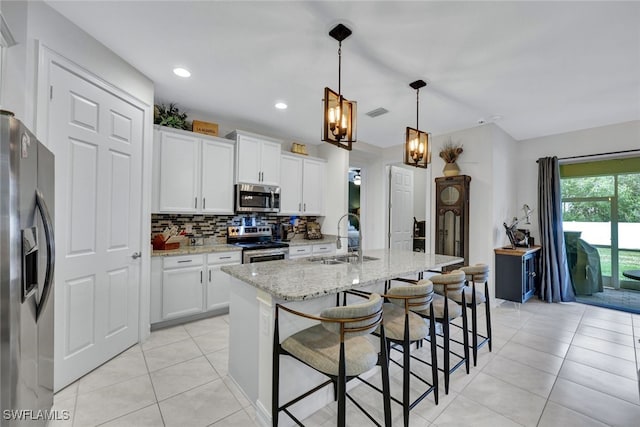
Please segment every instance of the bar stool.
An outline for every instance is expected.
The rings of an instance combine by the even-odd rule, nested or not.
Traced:
[[[431,317],[432,311],[436,322],[441,324],[442,330],[443,344],[437,346],[443,349],[443,359],[444,367],[440,371],[444,373],[445,387],[445,394],[448,394],[450,378],[450,374],[454,372],[464,364],[468,375],[470,371],[469,360],[469,351],[467,319],[466,311],[463,311],[460,305],[445,296],[437,294],[433,292],[433,283],[426,279],[416,280],[400,278],[396,278],[391,280],[410,283],[417,285],[426,285],[432,295],[432,304],[425,310],[418,310],[412,309],[415,313],[426,319]],[[450,325],[453,320],[462,316],[463,342],[460,342],[450,337]],[[463,356],[451,350],[450,343],[451,341],[461,344],[463,349]],[[451,353],[459,359],[455,365],[451,366],[450,357]]]
[[[346,393],[346,383],[377,365],[381,366],[382,374],[384,426],[391,427],[391,419],[387,350],[383,320],[383,301],[379,294],[370,294],[367,302],[346,306],[333,307],[322,310],[319,316],[303,313],[276,303],[275,316],[272,369],[272,425],[277,427],[280,411],[284,412],[299,425],[303,425],[287,408],[332,383],[338,400],[337,426],[342,427],[346,426],[346,401],[347,397],[373,421],[375,425],[382,426]],[[327,376],[328,380],[284,404],[279,403],[280,355],[288,355],[315,370]],[[304,329],[290,336],[280,343],[279,334],[279,320],[280,310],[299,317],[320,321],[317,325]],[[364,336],[379,330],[380,342],[380,353],[372,342]]]
[[[471,290],[472,300],[466,299],[466,304],[472,311],[472,338],[473,342],[472,346],[473,352],[474,366],[476,366],[477,358],[477,352],[483,345],[488,343],[489,351],[492,352],[492,333],[490,307],[490,302],[488,285],[489,267],[487,264],[480,263],[473,265],[460,268],[466,275],[467,287]],[[479,334],[477,324],[477,306],[483,303],[485,304],[485,316],[487,332],[486,336]],[[476,291],[476,283],[484,284],[484,294],[480,291]],[[472,283],[472,287],[467,286],[470,281]]]
[[[384,328],[386,335],[387,350],[386,352],[390,362],[402,367],[403,373],[403,392],[402,400],[390,395],[391,400],[402,405],[404,426],[409,427],[409,412],[433,391],[435,404],[438,405],[438,383],[437,350],[435,335],[435,319],[432,314],[429,318],[429,325],[426,324],[422,317],[413,312],[413,310],[422,311],[429,310],[432,302],[432,289],[430,285],[425,285],[401,286],[388,289],[387,294],[381,295],[386,301],[383,306]],[[431,360],[427,362],[411,354],[411,344],[418,343],[429,337],[431,344]],[[411,371],[411,359],[431,366],[431,373],[432,377],[430,382]],[[412,401],[410,394],[410,383],[411,375],[427,385],[427,389]],[[402,364],[390,358],[391,350],[401,351],[403,357]],[[345,293],[363,296],[368,293],[356,290],[352,290]],[[379,391],[376,387],[364,380],[360,380]]]

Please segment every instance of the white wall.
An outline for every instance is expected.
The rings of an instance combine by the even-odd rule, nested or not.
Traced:
[[[4,69],[4,76],[1,89],[2,97],[0,101],[2,108],[14,112],[17,118],[25,118],[27,94],[27,75],[26,71],[27,67],[27,14],[28,2],[3,1],[2,6],[2,13],[9,28],[17,44],[7,49],[6,47]]]
[[[325,217],[320,219],[322,232],[324,234],[336,234],[337,230],[338,219],[343,215],[348,212],[348,181],[349,153],[348,151],[330,144],[323,144],[318,147],[319,157],[327,159],[326,175],[325,182]],[[341,234],[347,236],[348,224],[345,218],[341,223]],[[346,243],[342,248],[346,248]]]
[[[518,196],[517,207],[521,207],[525,203],[535,210],[532,218],[530,227],[536,242],[539,242],[537,181],[538,177],[538,167],[536,160],[541,157],[556,156],[560,158],[582,155],[599,154],[609,152],[629,150],[640,150],[640,120],[617,124],[525,140],[518,143],[517,155],[518,181],[517,189]],[[594,160],[594,158],[585,158],[584,160]],[[520,217],[522,211],[517,213]]]
[[[38,42],[43,46],[48,48],[81,66],[112,85],[122,89],[147,104],[153,105],[153,82],[92,37],[41,1],[3,1],[2,6],[3,14],[18,44],[7,50],[7,65],[3,91],[3,106],[10,110],[41,138],[44,130],[38,128],[36,121],[38,106],[36,102],[37,93]]]

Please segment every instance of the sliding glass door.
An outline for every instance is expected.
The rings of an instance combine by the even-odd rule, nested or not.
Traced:
[[[585,163],[561,166],[561,184],[563,215],[563,224],[569,267],[577,297],[594,295],[608,289],[619,290],[640,290],[640,281],[629,279],[622,274],[626,271],[640,269],[640,191],[640,158],[634,158]],[[640,304],[632,302],[636,309],[640,309]]]

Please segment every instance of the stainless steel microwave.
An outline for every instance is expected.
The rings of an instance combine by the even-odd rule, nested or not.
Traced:
[[[276,186],[272,186],[249,184],[236,184],[235,189],[235,212],[280,212],[280,187]]]

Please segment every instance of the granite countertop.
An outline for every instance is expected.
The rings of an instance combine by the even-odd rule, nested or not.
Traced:
[[[288,301],[301,301],[320,297],[394,278],[461,262],[463,258],[398,250],[366,250],[364,255],[379,258],[376,260],[366,261],[361,264],[352,264],[346,263],[327,265],[310,261],[308,258],[265,262],[221,267],[222,271],[240,280],[268,293],[277,298]]]
[[[153,250],[151,256],[154,257],[161,257],[181,255],[185,255],[202,254],[220,252],[240,251],[243,249],[235,245],[221,244],[209,244],[207,245],[199,245],[193,246],[189,245],[181,246],[180,248],[171,250]]]

